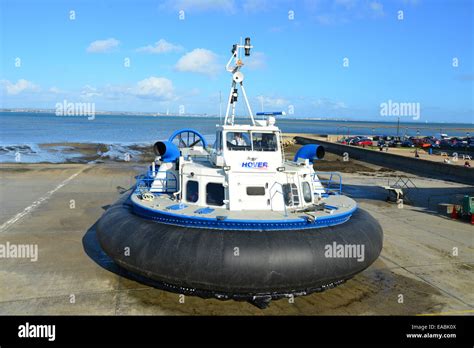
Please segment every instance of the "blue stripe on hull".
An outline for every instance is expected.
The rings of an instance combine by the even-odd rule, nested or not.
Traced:
[[[227,229],[228,230],[296,230],[320,228],[341,224],[349,220],[352,215],[357,208],[356,207],[352,210],[345,213],[323,218],[317,218],[314,222],[310,222],[305,216],[297,219],[277,220],[245,220],[229,219],[219,220],[215,218],[209,218],[190,216],[185,216],[147,208],[132,203],[133,211],[138,216],[156,221],[161,223],[179,226],[197,228]]]

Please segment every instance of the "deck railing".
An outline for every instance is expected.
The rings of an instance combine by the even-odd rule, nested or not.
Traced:
[[[152,187],[154,181],[158,181],[162,183],[160,189],[163,190],[156,193],[167,193],[176,192],[178,185],[178,181],[176,176],[174,173],[166,171],[167,172],[158,172],[157,170],[153,171],[149,169],[146,174],[139,175],[136,179],[136,187],[135,192],[141,193],[144,191],[150,191]],[[165,177],[156,177],[157,174],[165,174]]]
[[[330,172],[316,171],[312,176],[312,182],[320,182],[322,185],[326,195],[342,194],[342,175],[338,172]],[[330,177],[327,179],[322,179],[321,176]],[[317,180],[316,178],[317,175]]]

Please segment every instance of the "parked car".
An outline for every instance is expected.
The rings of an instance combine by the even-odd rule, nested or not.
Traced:
[[[394,137],[388,136],[380,136],[377,145],[380,146],[389,147],[393,147],[395,146],[395,142]]]
[[[407,139],[403,141],[402,140],[401,146],[404,147],[415,147],[415,145],[411,139]]]
[[[360,137],[358,136],[354,136],[346,138],[345,138],[341,140],[341,144],[349,145],[353,145],[354,142],[360,139]]]
[[[469,147],[469,144],[467,139],[462,139],[458,141],[453,145],[453,148],[461,149],[465,149]]]
[[[474,137],[470,137],[472,138],[468,138],[468,148],[472,150],[474,149]]]
[[[451,147],[451,143],[450,143],[449,139],[442,139],[441,141],[440,139],[440,144],[439,144],[441,148],[447,148]]]
[[[349,143],[347,144],[352,145],[356,145],[354,144],[362,138],[358,136],[353,138],[349,141]]]
[[[368,146],[372,146],[373,144],[372,140],[371,140],[367,138],[360,138],[352,143],[352,145],[359,146],[364,146],[362,147]]]
[[[450,146],[453,147],[459,147],[458,143],[462,143],[462,139],[457,137],[452,137],[450,140]]]
[[[345,137],[341,139],[338,141],[342,144],[348,145],[349,141],[354,138],[352,137]]]
[[[397,147],[401,147],[403,141],[401,137],[394,137],[392,141],[393,145],[391,146]]]
[[[435,147],[439,147],[439,146],[433,138],[429,137],[424,137],[422,138],[412,138],[411,141],[413,142],[414,146],[424,148]]]

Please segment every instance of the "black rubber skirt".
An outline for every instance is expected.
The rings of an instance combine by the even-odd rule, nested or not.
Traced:
[[[132,272],[164,284],[171,291],[207,297],[226,299],[254,300],[259,298],[271,300],[283,297],[304,295],[336,286],[370,266],[379,257],[383,242],[383,232],[378,222],[364,210],[358,209],[347,223],[330,227],[296,231],[244,231],[190,228],[164,224],[141,218],[132,214],[130,198],[124,197],[106,211],[97,223],[97,238],[104,252],[122,267]]]

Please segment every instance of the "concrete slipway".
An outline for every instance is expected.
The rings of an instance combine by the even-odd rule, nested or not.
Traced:
[[[368,315],[463,314],[470,315],[474,314],[473,244],[474,226],[465,222],[455,221],[436,213],[438,203],[465,193],[474,193],[474,188],[461,184],[408,175],[418,188],[412,194],[412,204],[400,208],[395,204],[385,202],[386,192],[380,186],[404,173],[382,170],[376,166],[357,163],[357,169],[343,174],[346,193],[356,198],[360,204],[382,223],[385,235],[384,248],[380,258],[368,269],[346,283],[334,289],[289,301],[285,299],[272,302],[269,308],[263,311],[248,303],[230,301],[206,300],[195,297],[182,297],[129,280],[105,269],[106,260],[92,260],[86,252],[93,236],[93,225],[107,207],[119,197],[123,189],[132,186],[132,177],[145,168],[145,164],[111,162],[98,164],[3,164],[0,168],[0,244],[37,244],[39,249],[38,261],[32,263],[29,259],[7,258],[0,259],[0,314],[63,314],[132,315],[136,314],[173,315]],[[333,154],[326,163],[341,164]]]

